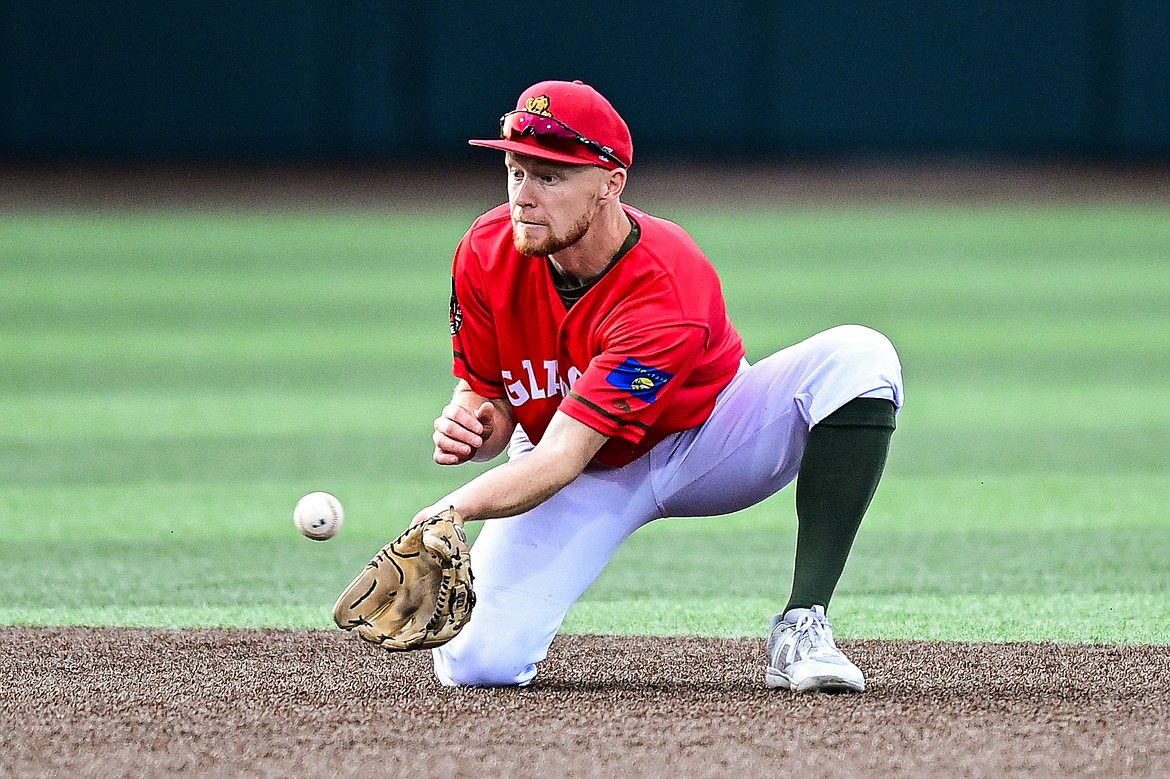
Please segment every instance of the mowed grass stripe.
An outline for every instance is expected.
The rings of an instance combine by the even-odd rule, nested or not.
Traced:
[[[0,516],[11,530],[0,549],[0,621],[28,624],[125,624],[325,626],[334,595],[410,514],[482,468],[444,469],[429,463],[431,421],[452,387],[446,321],[451,253],[474,213],[456,209],[440,214],[61,214],[0,216]],[[869,323],[893,337],[904,359],[908,399],[882,488],[864,525],[833,609],[846,635],[967,640],[1082,640],[1168,642],[1164,620],[1170,464],[1164,443],[1170,430],[1170,311],[1170,209],[1014,206],[1010,208],[839,208],[735,213],[665,211],[689,227],[721,271],[731,309],[755,358],[840,321]],[[757,634],[788,588],[795,523],[789,489],[764,505],[724,519],[659,522],[635,536],[570,615],[566,629],[582,632]],[[343,536],[324,545],[296,537],[289,514],[297,496],[314,489],[335,491],[349,511]],[[751,575],[713,576],[711,561],[722,559]]]

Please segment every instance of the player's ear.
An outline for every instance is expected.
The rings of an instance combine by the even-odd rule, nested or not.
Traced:
[[[614,200],[618,199],[624,190],[627,178],[627,171],[621,167],[613,170],[607,171],[602,197],[606,200]]]

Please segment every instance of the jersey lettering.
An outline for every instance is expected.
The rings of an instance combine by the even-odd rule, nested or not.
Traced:
[[[517,381],[512,371],[501,369],[501,375],[504,381],[505,390],[509,400],[514,407],[522,406],[530,400],[541,400],[553,397],[565,397],[582,372],[574,366],[569,369],[567,379],[560,376],[558,360],[542,360],[542,366],[545,372],[543,386],[538,379],[531,359],[525,359],[520,362],[525,376]]]
[[[505,390],[511,404],[515,407],[521,406],[531,398],[530,394],[522,382],[512,382],[513,377],[511,372],[506,370],[501,370],[501,375],[505,383]]]
[[[522,360],[522,364],[529,379],[531,387],[531,395],[532,399],[537,400],[543,399],[547,397],[547,392],[541,388],[533,371],[531,360]],[[553,389],[554,385],[549,389]]]

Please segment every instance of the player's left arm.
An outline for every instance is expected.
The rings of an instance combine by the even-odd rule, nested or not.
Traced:
[[[609,437],[557,410],[539,443],[525,456],[504,463],[482,474],[416,515],[412,523],[420,522],[452,506],[467,520],[480,520],[517,515],[538,506],[577,478]]]

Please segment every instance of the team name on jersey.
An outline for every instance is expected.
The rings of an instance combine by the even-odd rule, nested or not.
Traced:
[[[531,400],[541,400],[552,397],[565,397],[573,385],[583,372],[574,366],[569,367],[566,376],[561,375],[557,359],[537,361],[526,359],[521,361],[522,369],[515,374],[509,370],[501,370],[507,396],[514,407],[520,406]]]

